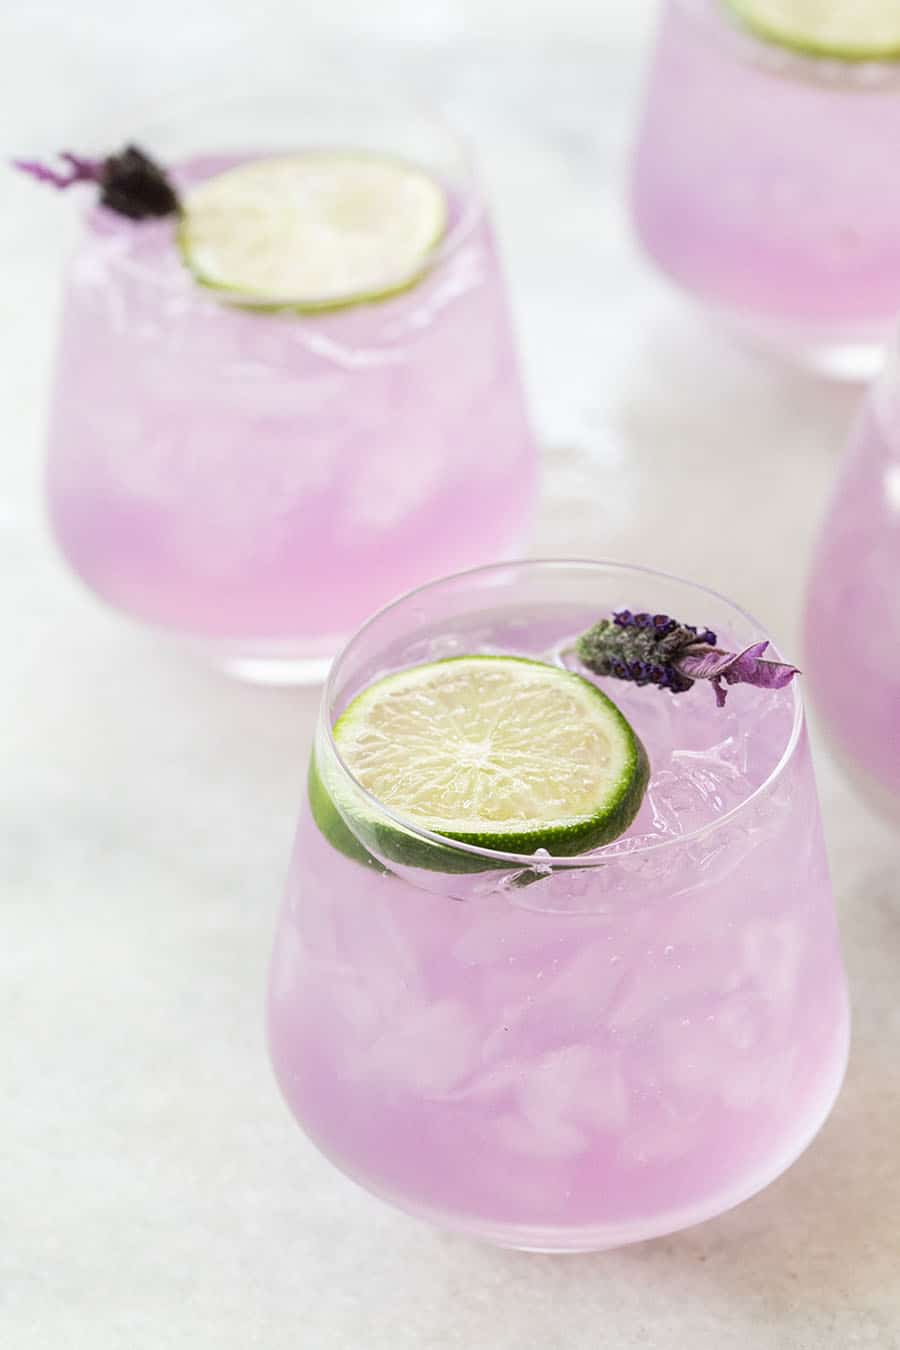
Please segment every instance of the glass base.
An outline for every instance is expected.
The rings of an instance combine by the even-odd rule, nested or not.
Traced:
[[[248,683],[276,687],[305,686],[324,682],[331,665],[332,657],[322,658],[298,658],[293,660],[273,658],[237,657],[222,663],[222,669],[229,676]]]
[[[756,316],[748,316],[714,307],[712,312],[740,344],[825,378],[852,383],[868,383],[882,371],[892,336],[891,327],[849,327],[845,330],[806,327]]]
[[[605,1251],[672,1234],[722,1215],[772,1184],[806,1151],[829,1117],[843,1085],[849,1056],[850,1020],[848,1007],[837,1033],[834,1056],[830,1070],[814,1109],[807,1115],[776,1158],[732,1188],[707,1197],[696,1204],[626,1222],[574,1228],[528,1226],[512,1224],[495,1225],[405,1202],[338,1164],[347,1175],[380,1200],[429,1225],[499,1247],[537,1254],[572,1255]],[[329,1152],[318,1143],[327,1158]]]
[[[308,643],[294,642],[191,642],[185,645],[188,654],[207,665],[211,664],[230,677],[252,684],[271,687],[300,687],[321,684],[327,675],[335,655],[343,645],[344,637],[335,635],[329,638],[312,640]]]

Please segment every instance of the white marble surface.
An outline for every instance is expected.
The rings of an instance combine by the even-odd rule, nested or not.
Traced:
[[[333,1171],[302,1138],[277,1096],[262,1049],[261,1010],[265,965],[301,788],[315,698],[237,687],[195,668],[92,602],[54,557],[41,512],[41,447],[64,227],[60,203],[7,175],[0,178],[0,433],[0,595],[2,599],[0,1061],[0,1345],[15,1350],[582,1350],[737,1350],[839,1350],[900,1347],[899,840],[855,799],[819,745],[820,780],[855,1007],[855,1042],[848,1082],[835,1114],[807,1156],[764,1195],[688,1234],[597,1257],[553,1259],[493,1251],[421,1227],[372,1201]],[[2,13],[0,132],[5,152],[68,142],[81,126],[119,128],[132,105],[192,82],[231,89],[341,58],[433,95],[477,135],[505,246],[536,416],[547,448],[547,494],[535,549],[644,560],[716,584],[757,613],[795,650],[802,580],[813,528],[858,394],[793,375],[727,346],[649,273],[633,251],[622,210],[622,176],[650,11],[640,0],[543,0],[528,11],[500,0],[376,4],[162,0],[136,14],[110,0],[85,0],[70,9],[40,1]]]

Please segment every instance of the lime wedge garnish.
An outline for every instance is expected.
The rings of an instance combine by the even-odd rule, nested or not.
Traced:
[[[412,667],[379,680],[356,697],[336,723],[333,736],[341,756],[357,782],[390,811],[414,827],[488,850],[529,855],[542,848],[552,855],[569,856],[595,848],[621,835],[635,818],[647,786],[649,766],[642,744],[615,704],[582,676],[540,662],[503,656],[464,656]],[[395,861],[415,861],[420,849],[409,835],[382,822],[368,837],[377,837],[380,852]]]
[[[761,37],[776,44],[813,55],[856,61],[900,58],[900,3],[896,0],[724,0],[736,16]]]
[[[245,304],[315,311],[380,299],[412,285],[425,273],[432,253],[446,231],[448,214],[445,190],[428,173],[401,161],[369,153],[320,151],[250,161],[206,180],[185,195],[178,239],[184,261],[198,282],[226,293],[228,298]]]

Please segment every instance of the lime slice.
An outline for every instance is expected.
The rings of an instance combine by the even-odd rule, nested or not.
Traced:
[[[447,227],[448,210],[445,192],[433,178],[413,165],[370,153],[321,151],[251,161],[206,180],[186,195],[177,237],[184,261],[198,282],[226,293],[229,299],[259,307],[287,306],[304,311],[318,311],[381,299],[411,286],[422,276]]]
[[[314,750],[309,763],[307,782],[308,797],[311,814],[319,830],[340,853],[377,871],[385,872],[386,868],[365,846],[361,839],[351,830],[322,781]]]
[[[897,0],[724,0],[736,16],[761,37],[783,46],[809,54],[856,61],[900,58],[900,5]]]
[[[418,828],[484,849],[530,855],[540,848],[560,857],[588,851],[623,834],[638,812],[650,773],[645,751],[627,720],[605,695],[581,676],[541,662],[502,656],[464,656],[412,667],[379,680],[356,697],[334,726],[334,738],[343,761],[358,783],[395,815]],[[380,851],[395,861],[413,861],[415,836],[386,824],[364,828],[362,836],[377,839]]]

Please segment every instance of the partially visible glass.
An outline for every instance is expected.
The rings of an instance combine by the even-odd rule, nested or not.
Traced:
[[[804,668],[808,673],[812,697],[838,754],[869,799],[900,821],[900,346],[896,343],[885,371],[867,396],[847,451],[820,534],[807,593]]]
[[[133,222],[100,207],[91,211],[69,273],[50,434],[48,485],[53,529],[73,569],[102,599],[135,618],[190,640],[212,659],[238,675],[272,681],[319,678],[341,642],[372,610],[405,589],[449,570],[520,553],[536,493],[537,452],[527,415],[494,236],[468,152],[448,129],[422,110],[339,87],[217,105],[187,105],[165,125],[145,129],[137,138],[183,188],[238,162],[295,150],[349,149],[379,151],[415,164],[441,182],[450,200],[450,224],[423,280],[393,298],[321,314],[257,313],[227,305],[193,281],[175,250],[173,220]]]
[[[850,63],[800,55],[753,37],[730,18],[724,0],[666,0],[650,76],[633,173],[632,202],[634,222],[642,244],[659,268],[737,332],[799,363],[837,377],[866,378],[879,369],[900,303],[900,179],[895,171],[895,148],[900,141],[900,62]]]
[[[330,728],[355,694],[385,672],[440,657],[498,651],[565,664],[573,635],[623,605],[713,626],[739,649],[765,637],[757,622],[714,593],[660,574],[611,564],[533,562],[480,569],[420,589],[380,613],[357,634],[335,663],[323,697],[309,802],[304,804],[271,970],[269,1022],[272,1059],[285,1099],[307,1134],[341,1170],[378,1196],[428,1221],[504,1245],[550,1252],[601,1249],[677,1230],[734,1206],[772,1180],[807,1146],[829,1112],[844,1074],[848,1042],[847,997],[804,716],[797,687],[774,692],[740,687],[719,710],[708,688],[680,697],[615,681],[599,681],[620,706],[647,748],[653,777],[641,812],[624,837],[583,857],[513,856],[453,844],[403,823],[355,783],[340,759]],[[339,782],[340,792],[323,809],[322,782]],[[385,842],[405,830],[401,851]]]

